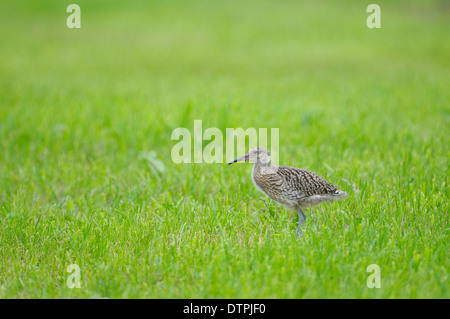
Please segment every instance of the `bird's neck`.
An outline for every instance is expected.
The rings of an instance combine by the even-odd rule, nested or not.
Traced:
[[[277,166],[270,163],[260,163],[258,162],[253,165],[252,171],[252,175],[253,181],[258,185],[258,181],[262,176],[270,174],[270,175],[276,173],[277,169]]]
[[[257,167],[268,167],[272,166],[270,160],[266,163],[264,163],[259,161],[254,164],[255,169]]]

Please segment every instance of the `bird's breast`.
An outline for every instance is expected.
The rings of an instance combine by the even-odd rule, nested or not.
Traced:
[[[259,169],[256,164],[254,164],[252,170],[252,180],[256,188],[263,193],[267,194],[267,193],[261,186],[262,184],[260,180],[260,174]]]
[[[252,178],[253,182],[257,189],[271,198],[278,202],[281,189],[281,182],[282,182],[279,178],[270,167],[261,167],[255,163],[252,170]]]

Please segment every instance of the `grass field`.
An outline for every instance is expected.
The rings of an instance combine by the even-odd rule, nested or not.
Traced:
[[[0,298],[448,298],[449,259],[450,51],[449,8],[444,1],[377,1],[381,8],[381,30],[366,27],[367,4],[359,1],[154,1],[80,1],[82,29],[68,29],[66,7],[74,1],[1,1],[0,11]],[[175,164],[171,158],[171,132],[179,126],[192,130],[194,119],[202,119],[204,128],[280,128],[280,163],[314,171],[350,194],[345,201],[316,207],[314,216],[308,213],[301,240],[295,240],[296,214],[263,197],[251,183],[251,165],[201,164]],[[369,264],[380,265],[382,287],[370,289],[366,284]],[[81,267],[81,288],[68,289],[69,264]]]

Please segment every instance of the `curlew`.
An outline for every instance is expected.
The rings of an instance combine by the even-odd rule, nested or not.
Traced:
[[[315,206],[324,202],[331,202],[343,199],[347,197],[347,193],[338,189],[333,185],[314,173],[309,171],[293,167],[272,165],[270,161],[270,153],[262,147],[254,147],[245,155],[227,164],[231,164],[242,161],[254,163],[252,171],[252,180],[257,189],[278,203],[297,212],[299,219],[297,234],[302,235],[301,228],[306,218],[303,212],[306,208]]]

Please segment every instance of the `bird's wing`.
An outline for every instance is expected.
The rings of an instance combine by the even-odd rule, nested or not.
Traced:
[[[314,173],[301,169],[292,167],[280,166],[278,168],[277,175],[281,177],[282,183],[281,188],[284,194],[290,198],[295,199],[300,199],[316,195],[332,194],[337,191],[335,186]]]

